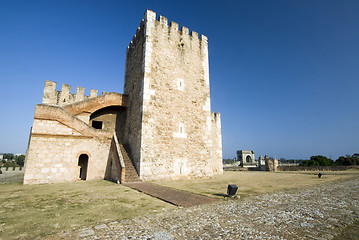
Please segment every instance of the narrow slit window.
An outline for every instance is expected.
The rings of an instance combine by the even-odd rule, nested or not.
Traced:
[[[185,132],[185,128],[183,123],[181,122],[180,124],[179,122],[178,129],[175,133],[174,131],[174,137],[179,138],[186,138],[187,136],[187,134]]]
[[[184,133],[184,128],[183,123],[180,123],[179,126],[179,133],[182,134]]]
[[[178,89],[183,91],[184,87],[184,80],[180,78],[178,79],[177,80],[177,87]]]

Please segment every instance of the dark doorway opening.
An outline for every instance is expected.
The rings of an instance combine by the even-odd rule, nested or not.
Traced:
[[[80,167],[79,172],[79,178],[82,180],[86,180],[87,176],[88,160],[88,155],[86,154],[81,154],[79,157],[78,166]]]
[[[102,129],[103,122],[101,121],[92,121],[92,127],[96,129]]]
[[[246,157],[246,162],[249,163],[253,162],[252,161],[252,158],[249,156]]]

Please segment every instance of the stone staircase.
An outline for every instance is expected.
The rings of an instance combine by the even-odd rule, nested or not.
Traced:
[[[126,150],[123,144],[119,144],[120,149],[125,165],[125,182],[140,182],[141,180]]]

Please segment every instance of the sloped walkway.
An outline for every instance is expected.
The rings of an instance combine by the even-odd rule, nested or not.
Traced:
[[[132,183],[124,183],[123,185],[139,191],[162,200],[178,206],[187,207],[197,206],[198,205],[212,203],[218,200],[207,197],[200,195],[194,194],[187,192],[166,187],[146,182],[134,182]]]

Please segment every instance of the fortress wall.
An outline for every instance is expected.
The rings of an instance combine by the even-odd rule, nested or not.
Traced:
[[[34,120],[25,162],[25,167],[24,184],[52,183],[78,180],[80,170],[78,166],[80,154],[85,154],[89,155],[87,175],[87,180],[100,179],[104,178],[109,151],[110,143],[113,131],[106,131],[92,128],[83,122],[57,106],[37,105],[35,111]]]
[[[85,101],[78,102],[64,106],[63,108],[70,113],[77,116],[82,113],[92,113],[98,110],[106,107],[115,106],[127,107],[128,105],[128,101],[127,96],[122,94],[111,92],[109,93],[105,93],[97,97],[92,98],[88,99]]]
[[[47,134],[52,132],[56,134],[63,135],[74,135],[81,136],[82,134],[72,128],[70,128],[66,126],[55,120],[48,120],[34,119],[32,131],[32,133],[45,134]]]
[[[222,147],[221,126],[221,121],[220,114],[218,113],[212,113],[212,149],[213,169],[214,173],[223,173],[223,166],[222,159],[223,161],[222,151]]]
[[[13,172],[13,173],[22,172],[24,171],[24,167],[6,167],[2,166],[1,168],[0,166],[0,169],[3,173],[8,172],[8,173]]]
[[[125,108],[113,107],[108,107],[110,108],[105,108],[95,112],[95,113],[91,115],[90,124],[91,126],[93,121],[101,121],[102,123],[102,129],[105,130],[109,130],[114,131],[117,133],[117,137],[120,143],[123,143],[123,139],[124,135],[126,119],[126,110]]]
[[[81,153],[89,155],[87,177],[88,180],[97,179],[103,179],[105,172],[111,138],[103,137],[102,138],[83,135],[79,132],[57,121],[52,120],[34,119],[28,151],[25,162],[25,169],[24,184],[52,183],[77,180],[79,176],[78,159]]]
[[[111,138],[113,134],[113,131],[109,131],[105,130],[95,129],[91,127],[87,124],[63,109],[59,107],[40,104],[37,104],[35,110],[34,119],[34,123],[38,125],[33,125],[33,129],[31,134],[35,133],[39,134],[40,129],[48,134],[60,134],[55,131],[59,131],[61,129],[54,129],[51,127],[46,126],[45,121],[47,120],[52,121],[56,121],[72,129],[74,133],[73,135],[77,132],[84,136],[91,137],[107,138]],[[42,121],[36,121],[40,119]]]
[[[70,91],[71,86],[67,84],[63,84],[62,86],[62,90],[57,92],[56,87],[57,83],[52,81],[46,80],[43,94],[43,98],[42,103],[50,105],[63,106],[77,102],[85,100],[96,97],[98,91],[96,90],[91,89],[90,96],[87,96],[84,94],[85,88],[81,87],[77,87],[76,92],[76,94],[72,94]]]
[[[185,26],[178,30],[178,24],[173,22],[168,26],[166,18],[162,16],[156,21],[155,13],[148,10],[145,15],[145,29],[144,60],[143,69],[144,73],[143,82],[143,94],[141,144],[141,178],[148,179],[195,177],[213,175],[212,162],[212,122],[210,108],[210,97],[208,63],[208,51],[207,38],[202,35],[199,40],[197,32],[190,32]]]
[[[134,37],[127,49],[126,54],[125,79],[124,84],[124,94],[128,95],[128,105],[125,129],[124,143],[128,145],[130,149],[133,161],[137,170],[140,171],[140,165],[141,155],[140,151],[141,147],[141,135],[142,127],[141,129],[142,119],[143,101],[142,97],[144,93],[143,88],[143,83],[144,73],[143,69],[144,47],[145,40],[144,36],[145,32],[145,22],[142,20],[139,28],[138,28]]]
[[[97,141],[95,138],[78,138],[61,136],[43,135],[33,135],[30,142],[29,148],[30,150],[26,160],[25,169],[24,184],[54,183],[67,181],[69,182],[78,180],[79,176],[79,170],[78,163],[80,154],[87,154],[89,157],[87,175],[87,180],[104,179],[108,155],[109,151],[110,141],[106,142]]]

